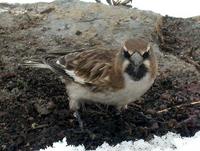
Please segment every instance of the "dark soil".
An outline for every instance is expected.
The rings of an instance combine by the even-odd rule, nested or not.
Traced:
[[[196,67],[200,72],[200,45],[199,41],[200,37],[200,32],[199,19],[198,17],[185,20],[186,19],[169,17],[164,17],[161,22],[160,33],[160,47],[163,51],[171,53],[175,55],[196,66]]]
[[[36,150],[42,148],[66,137],[68,144],[78,145],[83,143],[87,149],[94,149],[105,141],[113,145],[125,140],[131,140],[142,139],[149,140],[155,135],[161,136],[169,131],[179,133],[183,136],[193,136],[200,128],[200,104],[191,103],[200,101],[200,85],[195,73],[189,71],[185,72],[175,72],[171,68],[160,73],[151,89],[145,94],[141,100],[129,105],[128,109],[119,114],[115,108],[101,105],[86,105],[87,111],[81,111],[81,116],[84,123],[84,129],[82,132],[77,122],[69,111],[67,96],[64,86],[58,78],[50,71],[38,69],[27,69],[19,65],[24,56],[36,54],[33,50],[37,50],[42,54],[46,53],[44,49],[38,49],[38,45],[34,43],[38,37],[16,34],[19,29],[0,28],[0,119],[0,149],[12,151],[19,150]],[[180,26],[181,21],[166,17],[164,24],[167,28],[163,37],[168,34],[174,34],[178,32],[174,26]],[[180,54],[179,49],[174,46],[178,45],[177,40],[167,49],[169,45],[166,41],[161,41],[161,45],[162,50],[176,55]],[[199,49],[199,37],[198,39],[194,49]],[[175,34],[167,38],[173,41]],[[194,58],[194,62],[198,64],[199,58]],[[26,26],[23,28],[31,28]],[[18,42],[18,48],[16,45]]]

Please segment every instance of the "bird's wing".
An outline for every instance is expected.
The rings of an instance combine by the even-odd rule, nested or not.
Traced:
[[[64,55],[57,58],[56,56],[50,56],[44,57],[42,61],[34,60],[29,61],[25,61],[24,65],[27,66],[41,68],[47,68],[53,71],[59,75],[65,77],[74,81],[75,82],[80,84],[84,86],[87,86],[96,91],[99,91],[111,88],[114,90],[116,90],[120,89],[124,86],[123,79],[121,72],[115,73],[113,72],[114,62],[116,57],[117,51],[115,50],[108,50],[100,49],[96,50],[92,49],[94,50],[88,50],[81,52],[75,52]],[[118,71],[122,69],[120,67]]]
[[[116,52],[115,51],[99,50],[94,50],[90,51],[87,51],[75,53],[68,54],[64,56],[61,56],[56,62],[56,64],[60,66],[64,70],[66,74],[70,77],[76,82],[83,84],[101,85],[107,83],[109,83],[109,77],[112,67]]]

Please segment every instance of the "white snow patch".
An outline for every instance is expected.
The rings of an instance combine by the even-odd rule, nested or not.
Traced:
[[[170,132],[165,135],[161,137],[155,136],[154,137],[151,141],[147,142],[143,140],[142,139],[134,142],[132,141],[124,141],[114,146],[110,146],[109,144],[105,142],[101,146],[97,147],[95,151],[188,151],[190,150],[195,151],[199,151],[200,145],[200,131],[199,131],[192,137],[181,137],[180,135],[176,134]],[[57,142],[53,144],[53,147],[47,147],[46,149],[42,149],[39,151],[86,151],[85,147],[82,145],[77,146],[69,145],[67,144],[66,139],[64,137],[63,141]]]
[[[66,138],[65,138],[61,141],[57,142],[53,144],[53,147],[49,147],[46,149],[40,149],[40,151],[85,151],[85,147],[82,145],[76,146],[76,147],[71,145],[67,145]]]

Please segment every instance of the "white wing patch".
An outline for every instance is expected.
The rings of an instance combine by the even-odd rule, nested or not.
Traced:
[[[73,70],[65,70],[66,73],[74,79],[74,81],[78,82],[79,83],[84,84],[86,82],[83,78],[79,77],[75,74]]]
[[[61,64],[59,60],[57,60],[56,63],[57,64],[63,67],[64,68],[66,67],[62,64]]]
[[[66,73],[67,74],[75,80],[73,81],[79,82],[77,83],[85,84],[86,81],[82,78],[78,76],[75,74],[74,70],[70,70],[64,69]],[[61,64],[59,60],[57,60],[56,63],[57,64],[63,67],[63,68],[67,68],[65,66]]]

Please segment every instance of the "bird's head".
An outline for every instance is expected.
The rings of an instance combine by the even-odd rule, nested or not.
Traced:
[[[152,44],[149,42],[142,39],[129,39],[124,42],[122,49],[122,56],[123,54],[125,64],[124,69],[134,80],[139,80],[145,76],[147,72],[155,72],[153,68],[154,68],[156,59],[152,48]]]

